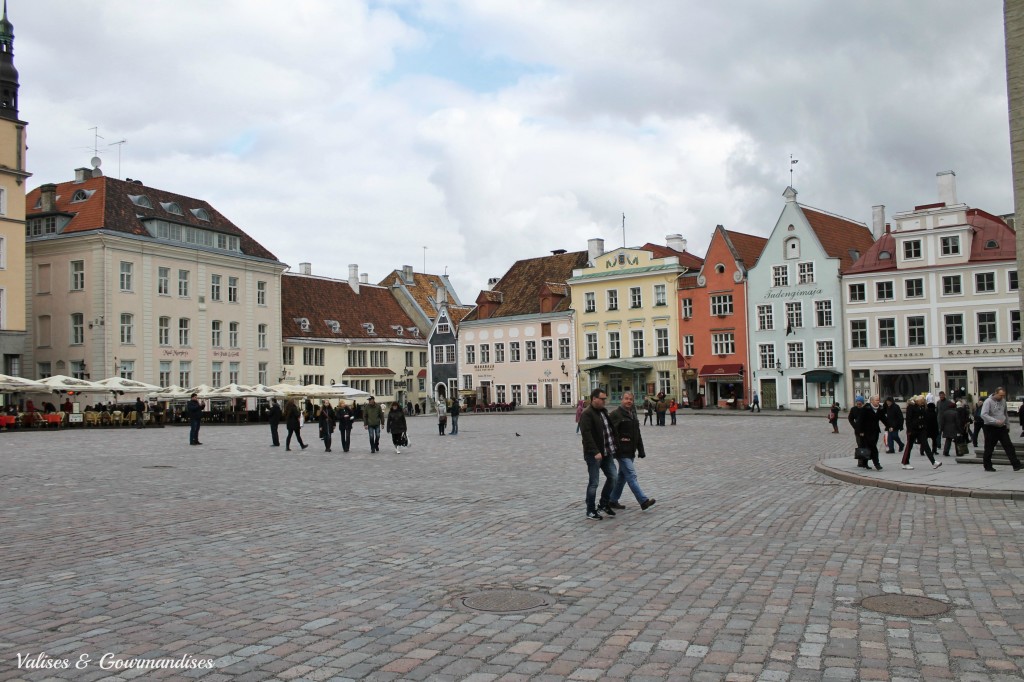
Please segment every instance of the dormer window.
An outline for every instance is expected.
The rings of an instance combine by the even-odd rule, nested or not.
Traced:
[[[891,259],[892,255],[888,250],[882,250],[879,254],[879,260],[887,260]]]
[[[129,199],[137,206],[149,209],[153,208],[151,201],[144,195],[129,195]]]
[[[340,333],[340,323],[335,320],[325,320],[325,324],[331,329],[332,333]]]
[[[410,327],[405,330],[409,331],[414,338],[419,338],[420,334],[420,331],[418,327]]]
[[[71,203],[78,203],[83,202],[90,198],[95,191],[96,190],[87,190],[79,189],[74,192],[71,199]]]
[[[405,328],[400,325],[392,325],[391,327],[397,336],[403,336],[404,334],[404,329]]]
[[[374,328],[374,324],[369,322],[364,322],[361,326],[365,329],[367,334],[372,336],[376,335]]]
[[[179,204],[172,202],[161,202],[160,204],[163,209],[167,212],[171,214],[180,216],[184,216],[184,212]]]
[[[724,274],[725,270],[725,265],[720,263],[715,265],[715,272],[719,274]]]
[[[791,237],[786,239],[784,247],[784,257],[787,259],[794,259],[800,257],[800,240],[796,237]]]
[[[196,208],[189,211],[198,219],[203,221],[210,222],[210,218],[208,213],[205,209],[201,208]]]
[[[995,240],[987,240],[985,246],[986,249],[999,249],[999,243]]]
[[[307,332],[311,330],[310,323],[308,318],[296,318],[295,322],[299,325],[300,331]]]
[[[41,197],[40,197],[35,204],[34,207],[35,210],[38,210],[42,208],[42,204]]]

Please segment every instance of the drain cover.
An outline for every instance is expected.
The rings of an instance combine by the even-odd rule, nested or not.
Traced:
[[[912,617],[922,617],[933,616],[945,613],[950,609],[950,605],[941,601],[925,597],[906,595],[896,595],[889,594],[869,597],[862,600],[860,604],[864,608],[881,613],[890,615]]]
[[[165,469],[174,468],[174,466],[170,465],[148,465],[143,467],[144,468],[161,469]]]
[[[483,591],[461,598],[461,604],[473,610],[492,613],[513,614],[525,612],[551,605],[555,602],[549,596],[535,592],[529,592],[511,589],[500,589]]]

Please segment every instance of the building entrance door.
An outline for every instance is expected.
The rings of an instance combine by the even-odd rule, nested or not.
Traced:
[[[550,409],[552,408],[553,398],[553,385],[549,383],[544,384],[545,392],[545,408]]]
[[[766,379],[761,381],[761,401],[763,409],[777,409],[778,405],[777,400],[776,380],[772,379]]]

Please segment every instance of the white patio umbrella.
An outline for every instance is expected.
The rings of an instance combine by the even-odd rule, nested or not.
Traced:
[[[268,399],[273,398],[281,398],[286,397],[286,394],[271,387],[261,384],[257,384],[250,387],[252,390],[255,397]]]
[[[50,391],[60,393],[66,392],[85,393],[105,393],[111,391],[108,387],[95,382],[62,375],[55,375],[38,381],[38,383],[44,387],[42,391]]]
[[[38,382],[25,378],[0,374],[0,392],[8,393],[33,391],[40,392],[50,390]]]
[[[152,391],[148,396],[160,400],[171,400],[188,399],[190,396],[190,392],[181,386],[173,385]]]
[[[211,396],[208,395],[217,389],[205,384],[201,384],[186,389],[187,394],[186,397],[190,397],[192,393],[196,393],[201,400]]]
[[[95,382],[108,388],[107,390],[117,393],[148,393],[160,390],[160,387],[144,382],[116,377],[112,377]]]
[[[290,396],[300,396],[323,399],[338,398],[354,399],[371,397],[369,393],[339,384],[332,386],[326,386],[311,384],[305,386],[284,384],[277,384],[269,387]]]
[[[232,399],[239,398],[280,397],[284,394],[269,393],[262,391],[258,391],[255,387],[233,383],[225,386],[214,389],[206,396],[210,398]]]

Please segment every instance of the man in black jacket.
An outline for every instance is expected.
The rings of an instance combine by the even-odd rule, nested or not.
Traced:
[[[282,410],[276,398],[272,398],[269,416],[269,421],[272,438],[272,446],[277,447],[280,445],[278,428],[282,417]]]
[[[882,430],[880,424],[888,426],[885,408],[879,403],[879,399],[877,395],[870,397],[870,403],[863,407],[859,413],[855,428],[859,441],[859,447],[866,448],[870,451],[870,459],[876,470],[882,470],[879,459],[878,440]],[[865,460],[864,467],[868,468]]]
[[[190,445],[203,445],[198,441],[202,415],[204,410],[203,404],[198,398],[197,393],[192,393],[186,407],[187,412],[190,424]]]
[[[613,517],[616,513],[609,505],[610,495],[616,483],[616,471],[613,461],[616,451],[614,432],[611,426],[605,404],[607,392],[598,388],[591,392],[591,404],[581,415],[580,425],[585,461],[587,465],[589,478],[586,493],[587,518],[593,520],[602,520],[601,511]],[[601,492],[600,507],[595,504],[600,471],[604,472],[606,480]]]
[[[900,453],[906,447],[899,434],[904,429],[904,417],[902,409],[895,401],[892,397],[887,397],[885,401],[888,426],[886,438],[887,442],[887,453],[893,454],[897,451],[893,448],[898,443]]]
[[[634,394],[628,391],[623,394],[620,407],[610,413],[609,418],[615,435],[616,453],[616,460],[618,464],[618,476],[609,500],[608,506],[614,509],[626,509],[618,502],[627,482],[642,510],[646,510],[655,503],[655,499],[647,497],[641,489],[636,476],[633,457],[638,454],[641,459],[646,456],[639,422],[634,403]]]

